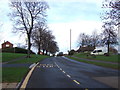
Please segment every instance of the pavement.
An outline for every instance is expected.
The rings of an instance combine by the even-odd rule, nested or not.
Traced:
[[[3,67],[28,67],[28,68],[32,65],[29,63],[25,64],[27,63],[15,64],[10,64],[10,62],[14,62],[15,61],[24,59],[26,56],[22,56],[24,57],[17,58],[7,62],[0,63],[0,68]],[[7,89],[12,88],[16,88],[18,85],[19,84],[15,82],[13,83],[3,83],[2,82],[1,87],[6,89],[9,88]]]
[[[25,57],[26,59],[26,56],[22,56],[22,57],[17,58],[10,61],[4,62],[1,64],[6,64],[12,62],[24,59]]]
[[[5,89],[10,88],[16,88],[17,84],[18,83],[2,83],[2,88],[7,88]]]
[[[118,70],[111,69],[98,66],[81,62],[76,61],[71,59],[69,59],[65,57],[50,57],[52,58],[48,58],[40,62],[36,67],[31,74],[31,76],[29,76],[29,80],[25,82],[26,83],[26,88],[118,88],[118,75],[120,75]]]
[[[0,64],[0,67],[28,67],[32,64],[29,63],[25,64],[27,63],[23,63],[19,64]]]

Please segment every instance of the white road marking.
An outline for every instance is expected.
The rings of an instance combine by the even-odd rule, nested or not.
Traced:
[[[72,77],[70,75],[66,75],[70,78]]]
[[[75,83],[80,84],[78,81],[74,80],[73,80]]]
[[[65,73],[65,71],[61,71],[64,73]]]
[[[39,67],[41,66],[36,66]]]
[[[63,73],[67,73],[61,69],[63,68],[60,68],[56,62],[54,62],[57,67],[58,67]],[[75,80],[73,80],[76,84],[80,84],[81,83]],[[67,74],[66,74],[67,76],[67,77],[71,78],[71,76]],[[88,90],[87,88],[86,90]]]

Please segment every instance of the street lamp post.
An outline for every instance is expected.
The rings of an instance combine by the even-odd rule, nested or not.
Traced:
[[[71,28],[70,30],[70,52],[71,50]]]
[[[71,28],[70,31],[70,50],[69,54],[71,57]]]

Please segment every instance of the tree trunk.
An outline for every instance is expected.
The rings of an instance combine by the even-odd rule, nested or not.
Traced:
[[[38,56],[40,53],[40,44],[38,47]]]
[[[43,56],[45,53],[44,54],[45,50],[43,49]]]
[[[109,56],[109,51],[110,43],[108,39],[107,43],[108,47],[107,45],[108,51],[107,52]]]
[[[28,48],[27,57],[30,58],[30,55],[31,51],[30,53],[31,45],[30,36],[31,35],[27,34],[28,38]]]

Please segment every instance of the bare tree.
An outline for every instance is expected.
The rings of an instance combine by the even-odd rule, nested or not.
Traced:
[[[52,54],[56,53],[59,49],[57,45],[57,42],[54,41],[55,37],[53,36],[51,31],[46,29],[49,29],[47,27],[43,25],[44,26],[39,26],[39,28],[34,31],[32,35],[33,42],[34,44],[33,43],[34,47],[37,47],[38,51],[38,55],[41,51],[42,49],[44,55],[45,53],[47,56],[48,52]],[[46,50],[46,54],[45,52]]]
[[[108,48],[108,55],[109,53],[110,44],[116,44],[117,42],[117,32],[118,28],[115,27],[118,26],[119,28],[120,22],[119,18],[120,20],[120,1],[118,0],[104,0],[103,5],[103,9],[104,7],[105,11],[101,17],[103,21],[104,25],[103,23],[103,30],[104,28],[102,35],[103,33],[103,40],[102,40],[104,44],[106,44]]]
[[[12,12],[10,16],[12,17],[12,19],[15,23],[14,22],[15,26],[15,30],[18,31],[20,31],[27,34],[28,42],[28,57],[30,57],[31,41],[31,34],[33,31],[36,23],[44,19],[45,16],[46,18],[46,13],[45,13],[48,7],[48,4],[44,1],[36,2],[20,1],[18,2],[11,2],[10,5],[12,9]]]
[[[47,51],[46,52],[46,56],[48,52],[49,51],[49,47],[51,42],[54,41],[55,37],[56,36],[53,36],[51,31],[49,30],[44,34],[43,41],[43,47],[42,45],[43,50]]]
[[[96,31],[93,31],[92,35],[91,36],[91,44],[95,49],[97,45],[98,47],[100,43],[101,38],[100,40],[100,35],[98,35]]]
[[[36,29],[36,31],[35,29],[32,34],[33,46],[37,48],[38,48],[38,55],[41,51],[42,47],[43,39],[45,35],[47,27],[45,26],[46,25],[42,23],[38,25]]]
[[[54,55],[55,53],[59,51],[59,46],[58,48],[57,42],[53,41],[51,41],[49,45],[48,51],[52,54]]]
[[[108,54],[109,56],[109,52],[110,44],[116,44],[117,42],[117,37],[116,30],[115,30],[113,25],[110,23],[106,23],[108,22],[104,23],[103,27],[104,29],[102,34],[103,36],[102,42],[106,45],[107,45],[108,50]]]
[[[103,7],[105,10],[104,14],[103,12],[102,14],[103,14],[101,18],[104,20],[105,20],[109,21],[116,26],[120,25],[120,0],[104,0],[103,3]]]
[[[79,46],[91,46],[92,42],[90,41],[92,40],[91,36],[84,33],[81,33],[79,36],[78,40]]]

